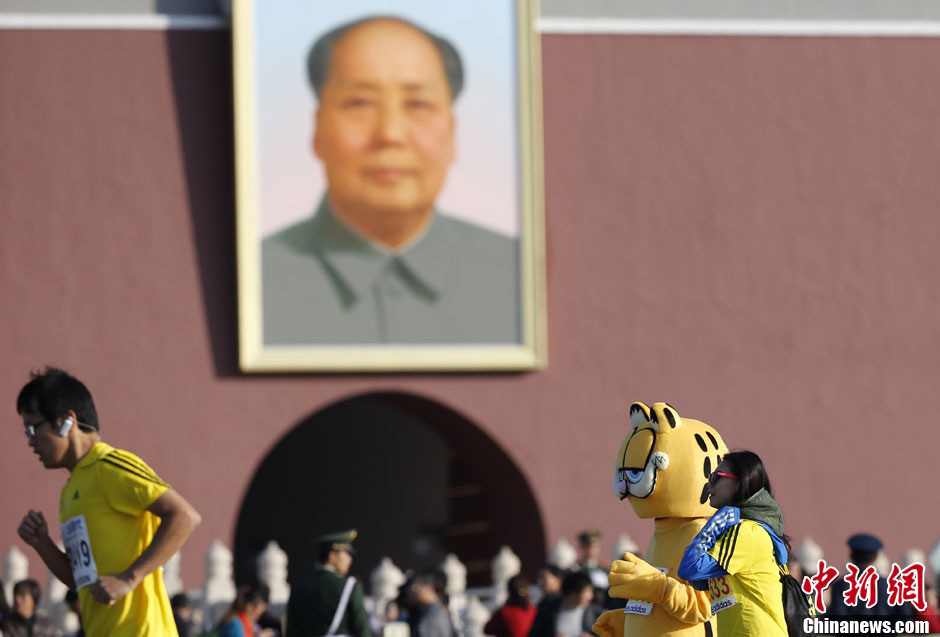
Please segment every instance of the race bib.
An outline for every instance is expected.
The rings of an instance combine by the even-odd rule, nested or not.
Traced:
[[[94,582],[98,579],[97,567],[90,548],[90,541],[84,515],[79,515],[63,523],[61,527],[63,540],[70,563],[76,589],[80,589]]]
[[[709,588],[712,614],[725,610],[738,603],[737,602],[732,590],[728,575],[717,578],[713,578],[709,580]]]
[[[628,599],[624,609],[624,614],[634,614],[647,616],[651,614],[654,603],[641,600]],[[668,569],[663,567],[654,567],[666,574],[668,573]]]

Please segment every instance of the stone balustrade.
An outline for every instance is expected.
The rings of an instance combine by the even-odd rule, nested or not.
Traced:
[[[508,579],[520,571],[520,559],[505,545],[491,563],[493,585],[468,590],[466,586],[466,568],[455,555],[449,554],[440,566],[447,577],[447,590],[455,625],[462,637],[482,637],[482,630],[492,611],[506,599]],[[233,576],[233,554],[220,540],[214,540],[205,556],[205,579],[201,587],[185,587],[180,575],[181,555],[175,555],[163,566],[163,575],[169,596],[185,591],[206,628],[213,626],[232,605],[236,592]],[[43,575],[30,571],[30,561],[41,564],[37,558],[31,559],[14,545],[3,559],[4,593],[10,601],[15,582],[31,577],[46,586],[39,610],[52,618],[66,636],[78,630],[78,619],[65,605],[66,587],[42,565]],[[284,615],[291,588],[287,581],[287,554],[272,540],[257,557],[258,578],[270,587],[270,613]],[[381,628],[385,608],[388,602],[397,597],[399,588],[405,581],[405,574],[386,556],[372,571],[368,579],[369,596],[366,600],[367,610],[374,615],[375,626]],[[389,634],[407,636],[407,625],[398,625]]]

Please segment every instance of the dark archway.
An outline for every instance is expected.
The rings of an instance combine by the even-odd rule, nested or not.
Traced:
[[[533,573],[545,559],[544,529],[535,500],[526,480],[506,454],[471,421],[439,403],[413,395],[397,393],[374,393],[344,400],[319,411],[289,432],[262,461],[243,500],[235,535],[235,578],[240,584],[255,577],[254,557],[273,539],[289,554],[289,581],[296,582],[315,566],[314,537],[351,526],[360,530],[352,573],[364,579],[386,554],[402,569],[420,569],[440,562],[447,553],[455,553],[467,567],[470,587],[489,583],[490,562],[502,545],[509,545],[521,558],[524,572]]]

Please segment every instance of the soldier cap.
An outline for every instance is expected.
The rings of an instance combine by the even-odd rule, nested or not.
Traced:
[[[591,529],[581,532],[578,536],[578,541],[581,546],[587,546],[598,543],[600,539],[600,531]]]
[[[343,550],[355,555],[355,552],[352,543],[356,538],[359,532],[355,529],[350,529],[344,531],[336,532],[323,535],[316,538],[318,548],[323,549],[328,548],[331,550]]]

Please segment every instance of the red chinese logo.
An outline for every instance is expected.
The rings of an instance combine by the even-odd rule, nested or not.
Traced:
[[[920,563],[915,563],[901,569],[897,564],[893,564],[887,580],[888,602],[890,606],[899,606],[906,602],[911,602],[916,609],[922,612],[927,608],[924,585],[925,577],[925,566]]]
[[[859,576],[860,570],[855,564],[850,563],[846,564],[848,572],[844,578],[848,588],[842,593],[846,606],[853,607],[861,601],[865,602],[867,608],[872,608],[877,604],[878,594],[877,588],[878,574],[873,566],[868,566]]]
[[[812,594],[815,608],[820,612],[825,613],[826,609],[826,605],[823,597],[823,593],[836,578],[838,575],[838,569],[828,566],[824,560],[819,560],[817,574],[813,576],[804,576],[802,584],[802,591],[808,595]]]

